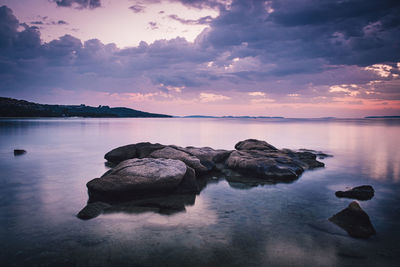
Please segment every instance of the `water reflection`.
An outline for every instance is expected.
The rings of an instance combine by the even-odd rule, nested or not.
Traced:
[[[79,119],[51,120],[0,120],[0,236],[0,266],[97,266],[112,265],[125,266],[176,265],[201,266],[397,266],[399,261],[400,179],[399,175],[400,149],[398,143],[400,132],[400,122],[380,120],[331,120],[327,121],[297,120],[269,120],[205,119],[124,119]],[[210,180],[200,193],[188,200],[172,200],[184,205],[184,210],[165,214],[158,209],[147,211],[122,205],[92,220],[84,221],[75,218],[88,199],[85,183],[105,172],[103,154],[117,146],[145,141],[183,146],[210,146],[215,148],[232,149],[235,142],[249,138],[266,140],[280,148],[287,147],[292,149],[305,148],[326,151],[336,157],[324,159],[327,168],[306,172],[297,180],[289,184],[282,183],[263,186],[251,186],[222,179]],[[349,200],[335,198],[334,191],[353,185],[370,184],[376,189],[376,196],[371,200],[360,205],[368,213],[377,232],[377,237],[366,241],[315,229],[309,224],[326,220],[349,204]],[[14,148],[26,149],[28,153],[21,157],[13,157]],[[158,201],[140,202],[145,210]]]

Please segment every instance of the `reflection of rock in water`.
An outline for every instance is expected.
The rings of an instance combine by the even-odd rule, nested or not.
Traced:
[[[360,238],[368,238],[376,233],[374,228],[370,221],[368,214],[364,211],[361,208],[357,202],[355,200],[349,204],[349,206],[333,216],[329,218],[329,220],[344,229],[350,236]]]
[[[82,219],[91,219],[96,217],[103,213],[117,213],[119,212],[133,214],[147,212],[154,212],[162,214],[173,214],[177,212],[185,211],[185,206],[190,205],[194,205],[196,196],[195,194],[170,194],[168,195],[164,195],[140,198],[118,202],[100,202],[100,201],[89,203],[79,212],[77,216]]]
[[[262,184],[273,184],[281,182],[291,182],[297,179],[305,170],[325,166],[322,162],[316,161],[316,155],[310,152],[297,152],[287,149],[279,150],[266,142],[253,139],[237,142],[235,151],[217,150],[207,147],[198,148],[192,147],[165,146],[160,144],[142,143],[129,145],[117,148],[107,153],[104,157],[113,164],[108,165],[113,168],[107,171],[102,177],[93,179],[87,183],[89,195],[89,204],[77,216],[83,219],[93,218],[104,212],[120,211],[124,212],[149,210],[167,214],[184,210],[186,205],[194,203],[195,195],[210,182],[222,176],[226,178],[232,187],[243,189]]]

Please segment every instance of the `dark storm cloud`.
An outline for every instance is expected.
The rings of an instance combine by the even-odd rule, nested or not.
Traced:
[[[212,20],[212,17],[210,16],[205,16],[195,20],[191,19],[186,19],[180,18],[178,15],[174,14],[173,14],[168,16],[169,18],[177,21],[183,24],[190,25],[199,25],[210,24]]]
[[[51,1],[56,3],[57,5],[58,6],[63,7],[67,7],[86,8],[91,8],[89,9],[97,8],[101,6],[101,1],[99,0],[51,0]]]
[[[364,1],[352,0],[339,2],[335,1],[271,1],[267,2],[254,0],[242,1],[235,0],[229,10],[222,10],[220,16],[213,20],[211,28],[202,38],[202,44],[206,46],[212,46],[216,49],[231,50],[245,44],[247,48],[237,51],[243,54],[258,56],[265,62],[276,62],[289,65],[291,61],[314,58],[321,58],[328,64],[355,64],[363,66],[378,62],[395,61],[400,61],[400,44],[399,40],[400,32],[398,14],[400,14],[400,2],[387,0],[379,1]],[[305,65],[304,69],[313,68],[314,66]]]

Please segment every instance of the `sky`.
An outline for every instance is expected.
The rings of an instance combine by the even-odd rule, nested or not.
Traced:
[[[302,117],[343,117],[348,118],[369,116],[400,115],[400,1],[394,0],[135,0],[0,0],[0,96],[51,104],[74,104],[123,106],[145,111],[176,115],[232,115]]]

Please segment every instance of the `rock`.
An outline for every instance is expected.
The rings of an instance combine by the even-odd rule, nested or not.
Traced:
[[[124,161],[119,164],[104,176],[100,178],[96,178],[88,182],[87,186],[89,190],[89,194],[97,194],[117,197],[122,194],[130,194],[128,195],[142,194],[152,192],[163,192],[175,190],[181,182],[185,175],[187,175],[187,167],[182,161],[170,159],[159,159],[145,158],[143,159],[132,159]]]
[[[338,197],[351,198],[361,200],[369,200],[373,198],[374,194],[374,190],[372,186],[368,185],[364,185],[356,187],[346,191],[339,191],[335,192],[335,195]]]
[[[85,206],[77,215],[78,218],[85,220],[91,219],[96,217],[103,213],[106,209],[111,207],[111,205],[103,202],[93,202],[95,203],[90,203]]]
[[[204,147],[198,148],[190,146],[185,148],[170,146],[189,154],[199,159],[201,164],[206,167],[208,171],[210,171],[214,169],[216,164],[225,161],[226,159],[232,151],[224,150],[215,150],[209,147]]]
[[[238,142],[235,146],[235,149],[240,150],[257,150],[274,151],[278,150],[278,149],[264,141],[262,141],[254,139],[249,139],[242,141]]]
[[[314,154],[310,152],[297,152],[287,149],[283,149],[279,151],[282,153],[287,155],[286,156],[290,158],[298,164],[304,169],[312,169],[326,166],[321,162],[316,160],[317,156]]]
[[[22,149],[14,149],[14,156],[17,156],[22,155],[26,153],[27,153],[27,151]]]
[[[309,149],[299,149],[300,152],[309,152],[316,155],[318,158],[319,159],[324,159],[328,157],[333,157],[333,155],[327,154],[323,152],[319,151],[317,151]]]
[[[349,206],[333,216],[329,218],[329,220],[345,230],[350,236],[358,238],[368,238],[376,233],[374,228],[370,221],[368,214],[364,212],[356,201],[354,201],[349,204]]]
[[[149,155],[149,157],[156,158],[173,159],[182,161],[187,165],[192,168],[199,174],[207,172],[208,170],[205,166],[201,164],[200,160],[196,157],[189,154],[183,151],[176,149],[172,147],[169,146],[162,149],[154,151]]]
[[[176,189],[175,193],[176,192],[179,193],[199,193],[199,187],[196,179],[196,175],[194,169],[191,169],[193,168],[187,166],[187,169],[185,174],[181,182]]]
[[[253,139],[249,139],[235,144],[236,151],[233,151],[225,162],[226,167],[240,174],[245,178],[253,179],[258,178],[267,180],[272,183],[277,182],[289,182],[297,179],[302,172],[307,169],[311,169],[324,166],[324,164],[316,160],[316,155],[309,152],[297,152],[287,149],[279,150],[266,142]],[[236,181],[239,177],[235,177]]]
[[[225,163],[228,168],[236,171],[250,178],[259,178],[271,180],[280,180],[287,181],[296,179],[304,170],[301,166],[291,159],[283,154],[271,154],[256,150],[249,150],[245,151],[235,151],[231,153]]]
[[[150,153],[156,150],[164,148],[166,146],[159,144],[154,144],[147,142],[142,142],[144,143],[140,143],[123,146],[114,149],[105,154],[104,158],[108,161],[117,164],[125,160],[135,158],[143,158],[147,157]]]

